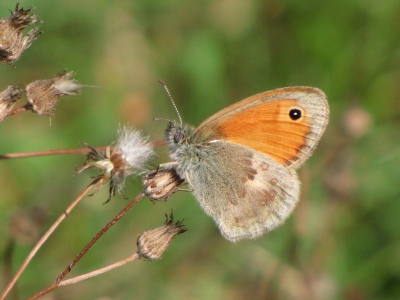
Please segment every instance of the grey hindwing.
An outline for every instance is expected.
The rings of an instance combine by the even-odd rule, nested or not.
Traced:
[[[246,147],[225,141],[216,141],[207,145],[207,150],[202,152],[199,162],[195,168],[187,170],[188,181],[192,184],[193,193],[207,214],[215,220],[221,232],[228,240],[235,241],[246,238],[254,238],[281,225],[290,214],[298,201],[300,184],[295,171],[291,170],[269,157]]]

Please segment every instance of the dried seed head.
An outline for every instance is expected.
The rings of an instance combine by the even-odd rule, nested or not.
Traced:
[[[152,145],[149,141],[148,137],[143,137],[140,131],[134,129],[129,127],[123,127],[121,126],[118,131],[119,138],[115,146],[120,149],[124,160],[128,163],[134,173],[142,172],[146,169],[144,167],[147,162],[154,154]]]
[[[171,213],[169,219],[166,214],[166,220],[163,226],[157,228],[152,230],[146,231],[140,234],[137,239],[138,253],[140,258],[148,260],[156,260],[160,259],[162,255],[176,236],[187,231],[182,222],[178,221],[175,223],[173,223],[173,214]]]
[[[153,154],[152,146],[147,137],[143,137],[138,131],[127,128],[119,129],[120,138],[119,138],[116,146],[109,146],[104,153],[98,151],[94,148],[84,143],[90,150],[85,163],[81,168],[77,169],[77,174],[88,168],[94,167],[99,169],[103,172],[95,178],[96,183],[95,194],[109,179],[110,181],[109,197],[106,204],[117,191],[124,198],[123,190],[126,177],[133,174],[138,174],[144,170],[144,166]]]
[[[30,13],[32,9],[19,9],[19,4],[17,4],[11,17],[0,19],[0,61],[4,64],[11,63],[17,61],[24,50],[28,48],[32,43],[43,32],[38,32],[39,28],[36,27],[29,31],[26,36],[23,36],[22,31],[28,26],[36,24],[40,22],[37,18],[37,16]]]
[[[8,115],[12,109],[15,104],[16,101],[22,96],[23,92],[23,91],[20,86],[21,85],[10,85],[6,90],[0,93],[0,122],[2,122]]]
[[[32,111],[40,115],[53,115],[54,110],[57,103],[60,97],[64,95],[76,95],[80,94],[81,90],[80,89],[84,86],[73,80],[69,79],[76,74],[73,72],[66,73],[66,69],[52,78],[45,80],[40,80],[30,83],[26,88],[26,95],[28,102],[31,106]]]
[[[16,212],[11,218],[10,223],[10,235],[18,241],[24,244],[30,245],[36,242],[40,236],[42,229],[45,224],[47,220],[47,214],[43,208],[39,207],[33,207],[33,208]]]
[[[107,156],[107,153],[110,153],[110,147],[107,147],[106,151],[103,153],[97,150],[86,143],[81,143],[90,149],[87,155],[84,165],[76,170],[75,175],[76,175],[87,169],[92,168],[96,168],[102,171],[102,173],[96,176],[95,179],[96,186],[92,195],[98,192],[101,187],[111,178],[111,173],[114,167],[114,166],[110,160]]]
[[[180,178],[175,169],[166,169],[164,170],[157,170],[152,172],[148,174],[143,178],[143,182],[144,188],[143,193],[152,201],[158,201],[162,200],[166,201],[171,195],[177,191],[179,187],[184,181],[184,179]]]

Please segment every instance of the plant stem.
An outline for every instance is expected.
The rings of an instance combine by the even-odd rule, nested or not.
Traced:
[[[49,237],[55,230],[63,220],[67,217],[70,212],[88,192],[94,185],[97,181],[94,181],[86,187],[76,199],[72,202],[58,219],[54,223],[38,242],[29,254],[22,265],[17,272],[9,284],[4,292],[1,296],[0,300],[4,300],[19,278],[37,252]]]
[[[54,284],[39,292],[27,299],[29,300],[33,300],[38,298],[52,291],[61,285],[65,285],[69,283],[61,283],[70,281],[62,281],[62,279],[70,272],[72,268],[87,252],[100,237],[112,226],[125,214],[138,202],[143,198],[144,194],[141,193],[136,197],[117,215],[99,231],[96,235],[86,246],[72,262],[57,278]],[[136,259],[135,255],[127,259],[128,260],[132,260]],[[105,270],[99,273],[100,274],[107,271],[108,267],[104,267]],[[113,264],[117,266],[121,265],[122,261],[115,264]],[[73,278],[69,280],[76,280],[76,278]]]
[[[49,150],[32,152],[14,153],[0,155],[0,159],[4,159],[23,158],[33,157],[46,156],[55,155],[76,154],[85,154],[91,150],[89,149],[85,147],[86,148],[70,149]],[[103,151],[108,147],[104,146],[102,147],[98,147],[95,149]]]
[[[24,105],[24,106],[13,109],[12,111],[8,113],[8,117],[9,116],[15,115],[26,111],[31,111],[32,106],[29,104],[28,104]]]
[[[56,283],[52,285],[43,290],[36,294],[26,299],[28,300],[32,300],[37,299],[42,296],[52,291],[58,287],[58,283],[57,285]]]
[[[67,280],[61,281],[59,283],[55,283],[34,295],[28,298],[27,300],[34,300],[52,291],[58,287],[76,283],[84,280],[101,274],[109,271],[113,269],[121,266],[127,263],[135,260],[139,258],[139,254],[135,252],[135,254],[125,259],[108,266],[99,269]]]
[[[142,193],[135,198],[117,215],[104,227],[99,231],[96,235],[86,246],[79,254],[63,272],[57,277],[56,281],[56,285],[58,285],[65,276],[70,272],[73,267],[86,253],[101,236],[112,226],[125,214],[142,198],[143,198],[144,194]]]
[[[86,147],[85,148],[69,149],[49,150],[30,152],[14,153],[4,154],[0,155],[0,160],[10,159],[21,158],[35,157],[44,156],[56,155],[77,154],[84,154],[89,153],[90,149]],[[165,145],[165,141],[157,141],[152,143],[154,147],[155,146],[161,146]],[[95,147],[95,149],[101,151],[105,151],[107,147],[108,146],[101,146],[99,147]]]
[[[125,259],[110,265],[91,272],[66,280],[59,282],[59,286],[65,286],[67,285],[76,283],[81,281],[101,274],[109,271],[113,269],[121,266],[127,263],[135,260],[139,258],[139,254],[135,252],[135,254]]]

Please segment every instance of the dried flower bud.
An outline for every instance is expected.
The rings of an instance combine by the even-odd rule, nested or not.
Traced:
[[[133,174],[137,174],[144,170],[145,163],[152,157],[153,153],[152,146],[146,137],[141,136],[139,131],[128,128],[120,128],[119,131],[120,136],[116,145],[117,146],[109,146],[103,154],[87,144],[83,144],[90,149],[85,163],[81,168],[77,169],[76,175],[77,174],[88,168],[94,167],[102,170],[102,173],[95,178],[96,183],[95,194],[109,179],[110,181],[109,197],[106,203],[115,195],[116,191],[123,197],[123,189],[126,177]]]
[[[137,242],[138,250],[139,257],[144,259],[151,260],[156,260],[160,259],[162,255],[169,246],[173,239],[178,235],[187,231],[182,222],[178,221],[175,223],[173,223],[173,214],[171,213],[169,219],[166,214],[166,220],[163,226],[157,228],[152,230],[146,231],[142,233],[138,236]]]
[[[76,95],[80,94],[81,90],[80,89],[84,86],[73,80],[69,79],[76,74],[73,72],[66,73],[66,69],[52,78],[45,80],[40,80],[30,83],[26,88],[26,95],[28,102],[31,106],[32,111],[40,115],[53,115],[54,110],[57,103],[60,97],[64,95]]]
[[[20,86],[21,85],[10,85],[6,90],[0,93],[0,122],[2,122],[8,115],[12,109],[15,104],[16,101],[22,96],[23,92],[23,91]]]
[[[17,61],[24,50],[28,48],[32,43],[43,32],[38,32],[38,26],[29,31],[26,36],[23,36],[22,31],[29,26],[40,22],[35,15],[31,15],[30,13],[32,9],[19,9],[19,4],[17,4],[11,17],[0,19],[0,61],[4,64],[11,63]]]
[[[151,201],[157,201],[162,200],[166,201],[171,195],[177,191],[179,187],[184,181],[184,179],[180,178],[175,169],[167,169],[163,170],[157,170],[150,173],[145,176],[143,180],[144,189],[143,192]]]
[[[42,228],[45,224],[47,220],[47,215],[44,209],[39,207],[33,207],[33,208],[16,212],[12,217],[10,223],[10,235],[14,238],[20,242],[24,244],[30,245],[36,242],[40,236]]]

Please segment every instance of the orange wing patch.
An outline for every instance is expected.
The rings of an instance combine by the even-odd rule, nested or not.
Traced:
[[[289,165],[300,157],[304,149],[307,148],[307,136],[310,132],[310,125],[308,121],[305,109],[299,106],[297,100],[281,100],[273,102],[262,102],[246,109],[231,116],[220,122],[214,132],[212,139],[222,139],[246,146],[262,153],[266,154],[285,165]],[[292,108],[299,108],[303,116],[296,120],[292,120],[289,113]]]

